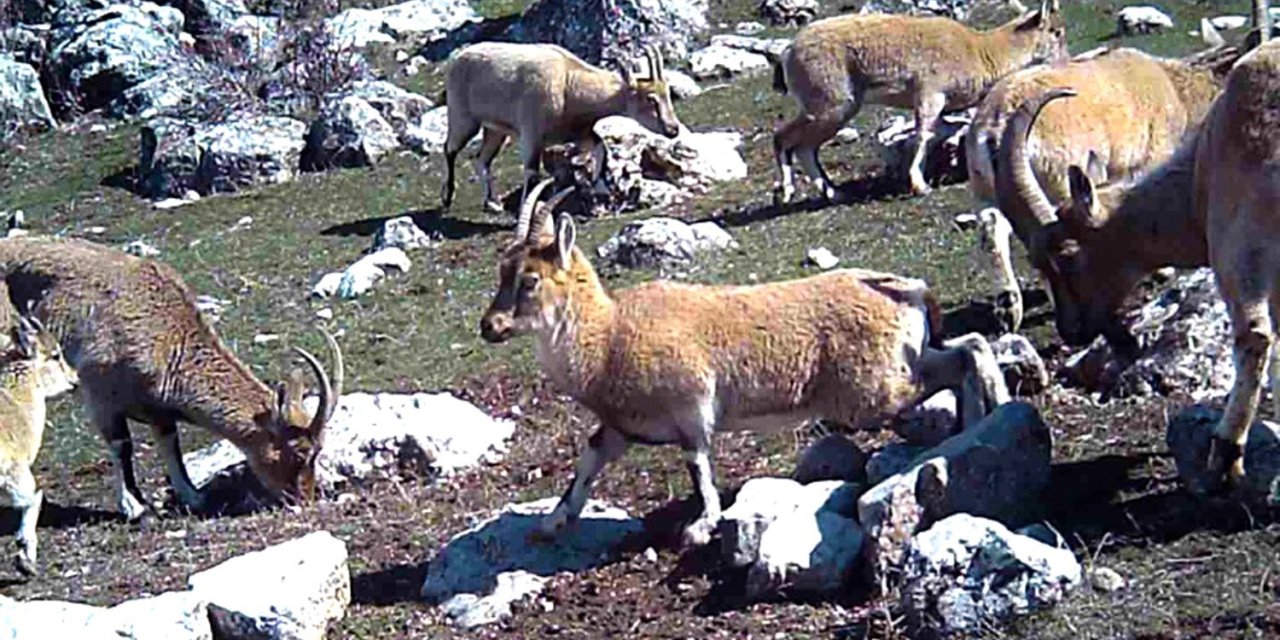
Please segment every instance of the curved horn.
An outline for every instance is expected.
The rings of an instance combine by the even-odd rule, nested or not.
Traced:
[[[1002,138],[1001,147],[1007,161],[999,163],[997,193],[1011,193],[1030,209],[1038,224],[1045,225],[1056,220],[1055,209],[1033,174],[1025,143],[1035,121],[1044,106],[1056,99],[1078,95],[1073,89],[1062,87],[1046,91],[1024,102],[1009,120]],[[1010,211],[1009,207],[1001,207],[1004,211]],[[999,180],[1003,175],[1007,181]],[[1006,185],[1002,189],[1001,182]]]
[[[532,216],[536,209],[536,205],[542,191],[546,189],[553,181],[553,178],[549,177],[544,179],[536,185],[526,195],[525,200],[522,205],[515,232],[515,237],[517,242],[523,242],[529,240],[530,224]]]
[[[333,366],[331,378],[332,393],[335,400],[330,404],[325,417],[325,425],[331,420],[343,393],[345,373],[345,365],[341,350],[335,338],[327,331],[319,329],[329,348]]]
[[[648,45],[646,48],[650,59],[651,69],[654,80],[663,80],[665,75],[664,62],[662,55],[655,45]]]
[[[328,376],[319,362],[312,354],[299,346],[292,349],[307,362],[319,384],[320,402],[309,426],[308,431],[311,435],[314,442],[316,435],[323,433],[323,428],[336,403],[336,399]]]
[[[1252,0],[1253,25],[1254,29],[1258,30],[1260,40],[1259,43],[1265,43],[1270,39],[1271,35],[1270,23],[1269,0]]]
[[[618,59],[616,61],[623,83],[628,87],[634,86],[634,74],[629,61]]]

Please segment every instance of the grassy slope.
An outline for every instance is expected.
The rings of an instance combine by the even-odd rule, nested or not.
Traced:
[[[447,239],[437,248],[416,252],[411,273],[387,281],[359,301],[330,303],[349,363],[349,388],[369,390],[461,389],[498,412],[517,402],[530,411],[507,462],[440,487],[421,482],[372,487],[348,505],[323,504],[293,518],[278,513],[208,520],[174,515],[141,532],[111,519],[105,457],[75,398],[60,401],[36,471],[53,504],[45,513],[45,577],[5,590],[18,597],[70,597],[108,603],[145,591],[177,587],[190,570],[311,528],[327,527],[350,540],[356,604],[335,637],[451,636],[415,598],[424,560],[435,545],[466,526],[471,515],[516,499],[557,495],[591,418],[561,402],[538,381],[527,342],[495,347],[481,343],[474,328],[493,288],[493,260],[510,221],[477,213],[478,188],[462,183],[456,210],[445,218],[434,211],[441,172],[437,157],[397,156],[372,169],[335,172],[235,197],[214,197],[174,211],[157,211],[117,187],[136,163],[137,130],[125,125],[106,132],[52,133],[0,158],[0,210],[24,209],[36,230],[82,235],[97,225],[107,229],[95,238],[116,245],[141,237],[157,246],[198,292],[232,301],[219,323],[221,335],[266,379],[276,379],[286,364],[282,344],[321,347],[308,328],[319,305],[304,296],[319,275],[350,262],[368,245],[374,221],[405,214]],[[1096,405],[1071,393],[1057,391],[1037,400],[1058,430],[1058,492],[1050,502],[1055,524],[1069,533],[1076,551],[1133,579],[1133,587],[1114,596],[1085,593],[1053,612],[1024,621],[1012,633],[1028,637],[1177,636],[1280,624],[1276,534],[1234,505],[1194,507],[1177,493],[1162,443],[1163,411],[1178,404],[1159,400]],[[744,133],[751,177],[663,213],[722,222],[742,245],[739,252],[707,259],[687,269],[689,279],[712,282],[771,280],[802,275],[805,249],[824,245],[849,264],[925,277],[954,306],[982,294],[983,282],[967,236],[953,227],[952,215],[971,206],[963,185],[944,188],[921,200],[887,196],[848,205],[777,212],[768,203],[767,185],[773,180],[768,148],[773,121],[793,106],[770,90],[767,76],[736,82],[677,107],[692,128],[732,127]],[[484,635],[560,633],[591,638],[604,631],[649,636],[762,633],[892,635],[892,625],[866,613],[855,594],[834,603],[741,605],[714,579],[721,574],[702,553],[680,555],[656,538],[660,561],[648,564],[638,555],[584,576],[556,579],[551,592],[555,612],[528,612]],[[641,514],[688,507],[671,501],[690,490],[682,468],[670,451],[636,450],[605,477],[596,492]],[[717,447],[722,486],[732,488],[751,476],[789,471],[797,441],[788,435],[724,437]],[[1067,3],[1074,52],[1094,47],[1112,28],[1112,2]],[[1164,54],[1193,50],[1196,41],[1184,33],[1206,7],[1179,0],[1162,4],[1181,26],[1168,34],[1127,39],[1125,43]],[[826,162],[839,181],[864,180],[879,169],[865,142],[826,150]],[[652,212],[582,224],[579,242],[594,248],[624,223]],[[715,22],[750,18],[750,1],[711,1]],[[1052,337],[1042,307],[1031,314],[1032,336],[1052,355]],[[513,153],[499,159],[499,182],[510,187],[518,180]],[[430,94],[439,74],[428,72],[401,83]],[[476,3],[485,15],[501,15],[520,6],[508,1]],[[655,273],[610,273],[614,287],[655,277]],[[885,112],[869,108],[855,123],[866,133]],[[161,474],[144,450],[144,479],[158,488]],[[251,340],[257,333],[279,333],[282,341],[259,346]],[[1212,12],[1244,11],[1246,3],[1232,0]],[[250,226],[232,229],[244,215],[254,218]],[[207,439],[189,428],[189,445]]]

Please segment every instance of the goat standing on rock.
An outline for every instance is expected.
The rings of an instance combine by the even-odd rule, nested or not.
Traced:
[[[818,160],[818,148],[829,139],[868,102],[913,109],[918,143],[908,172],[912,194],[929,192],[921,167],[933,127],[943,112],[964,109],[976,104],[994,83],[1008,74],[1030,65],[1067,58],[1065,29],[1056,0],[1046,0],[1040,9],[990,31],[977,32],[951,19],[879,15],[844,15],[815,22],[799,31],[775,71],[774,87],[795,97],[801,113],[777,129],[772,142],[781,180],[774,195],[779,203],[790,201],[793,194],[792,159],[797,153],[808,176],[818,183],[825,198],[834,199],[835,189]]]
[[[198,509],[203,499],[188,477],[179,448],[177,425],[180,420],[199,425],[229,440],[246,454],[250,468],[269,491],[291,502],[314,496],[316,458],[323,443],[324,427],[336,407],[343,376],[342,356],[334,339],[325,334],[334,362],[333,383],[314,356],[297,348],[319,382],[320,403],[313,417],[302,408],[303,388],[297,379],[273,389],[262,382],[225,346],[196,308],[194,295],[173,268],[86,241],[43,237],[21,237],[0,240],[0,274],[17,309],[29,308],[57,340],[69,364],[75,368],[91,420],[110,447],[114,459],[121,511],[131,520],[143,516],[146,510],[134,476],[128,419],[150,423],[180,501]]]
[[[660,54],[652,46],[645,50],[651,77],[638,79],[624,62],[619,74],[592,65],[556,45],[485,42],[468,46],[450,63],[446,83],[448,130],[445,146],[446,176],[442,189],[442,205],[447,209],[453,202],[456,155],[483,128],[483,142],[473,164],[483,187],[485,208],[501,212],[490,169],[492,161],[510,136],[518,136],[524,172],[523,199],[538,179],[543,152],[548,145],[571,142],[582,143],[592,148],[594,161],[593,174],[599,172],[603,158],[602,142],[592,129],[597,121],[611,115],[627,115],[651,130],[671,138],[678,137],[682,128],[673,108]]]
[[[941,345],[935,333],[940,325],[940,310],[922,281],[863,270],[838,270],[803,279],[753,286],[700,286],[658,281],[609,294],[577,243],[573,219],[562,215],[551,234],[550,214],[568,190],[539,205],[536,200],[549,181],[537,185],[523,205],[516,239],[501,261],[498,291],[480,326],[484,339],[500,343],[519,333],[535,333],[538,360],[558,387],[591,409],[602,422],[577,465],[571,488],[540,529],[550,535],[578,517],[592,482],[604,466],[622,455],[630,443],[679,444],[703,506],[702,514],[683,533],[688,544],[706,543],[722,513],[710,463],[712,433],[723,430],[769,430],[796,427],[811,419],[826,418],[857,428],[873,428],[944,387],[956,390],[964,423],[970,425],[1010,398],[989,346],[980,335],[970,334]]]

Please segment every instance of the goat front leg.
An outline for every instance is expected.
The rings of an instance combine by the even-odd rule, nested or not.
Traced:
[[[910,184],[910,190],[913,195],[923,195],[929,193],[931,189],[924,178],[923,167],[927,147],[934,135],[933,130],[945,105],[945,94],[933,92],[920,95],[914,110],[914,114],[917,133],[916,140],[916,148],[912,157],[908,173]]]
[[[18,548],[14,558],[15,567],[22,575],[30,577],[38,574],[38,540],[36,531],[43,500],[43,493],[39,491],[29,468],[18,464],[9,474],[9,481],[4,483],[11,505],[21,513],[21,519],[15,542]]]
[[[162,420],[152,425],[152,433],[159,447],[166,466],[167,474],[171,485],[181,504],[196,512],[203,511],[205,504],[205,496],[192,483],[183,461],[176,421],[170,420]]]
[[[119,508],[128,521],[134,521],[143,517],[147,511],[137,484],[133,463],[133,444],[124,413],[96,407],[86,385],[85,392],[89,405],[91,418],[109,447],[112,457]]]
[[[711,537],[721,518],[722,512],[720,498],[715,484],[711,460],[711,439],[715,424],[714,409],[708,404],[704,404],[682,428],[682,455],[696,491],[702,503],[702,510],[699,516],[685,528],[682,535],[683,543],[687,546],[701,546],[710,542]]]
[[[997,320],[1004,332],[1016,332],[1020,328],[1023,317],[1023,306],[1020,288],[1013,270],[1011,245],[1012,227],[998,208],[989,207],[982,210],[977,214],[978,226],[978,250],[989,271],[989,275],[995,284],[996,291],[995,314]]]
[[[488,128],[484,128],[481,148],[473,160],[473,170],[481,183],[483,194],[483,208],[490,213],[500,213],[504,210],[496,194],[496,186],[491,167],[493,160],[503,147],[508,138],[507,134]]]
[[[591,486],[598,475],[605,466],[622,456],[630,445],[625,437],[617,430],[602,426],[588,439],[588,447],[579,458],[572,483],[553,511],[540,522],[536,533],[539,537],[552,538],[571,523],[576,522],[587,500]]]
[[[1233,482],[1240,482],[1244,477],[1243,454],[1249,430],[1256,416],[1262,385],[1274,338],[1272,320],[1266,299],[1230,304],[1234,339],[1235,379],[1224,414],[1215,428],[1206,469],[1216,478],[1226,477]],[[1197,489],[1206,490],[1216,488],[1212,486]]]
[[[926,348],[919,360],[920,375],[925,390],[924,399],[943,389],[950,389],[956,392],[960,419],[962,429],[976,424],[998,406],[1010,401],[1010,395],[989,343],[981,334],[972,333],[946,341],[942,349]]]

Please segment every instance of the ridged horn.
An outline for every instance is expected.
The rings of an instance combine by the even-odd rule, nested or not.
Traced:
[[[1039,224],[1044,225],[1056,221],[1056,210],[1035,178],[1026,149],[1026,141],[1037,117],[1046,105],[1056,99],[1075,96],[1077,92],[1070,88],[1060,87],[1043,92],[1024,102],[1011,118],[1004,133],[1001,145],[1008,161],[1000,164],[1005,165],[1000,171],[1008,171],[1015,195],[1027,205]]]
[[[515,242],[527,242],[531,239],[530,234],[532,216],[537,208],[537,202],[542,192],[553,182],[553,178],[549,177],[540,182],[526,195],[525,200],[522,204],[520,213],[515,231]]]

